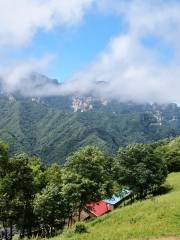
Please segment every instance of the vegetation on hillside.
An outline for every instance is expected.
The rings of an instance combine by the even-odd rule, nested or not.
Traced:
[[[180,137],[179,137],[175,139],[170,141],[171,140],[167,140],[164,142],[160,142],[158,148],[157,146],[156,152],[159,153],[160,157],[164,159],[167,163],[167,165],[169,172],[173,172],[173,171],[177,172],[180,171]]]
[[[120,239],[125,240],[134,239],[138,240],[145,239],[179,239],[180,237],[180,193],[180,173],[171,173],[168,177],[166,184],[172,187],[171,191],[163,195],[161,195],[142,201],[138,201],[130,205],[120,208],[119,208],[108,214],[103,216],[98,219],[88,223],[84,224],[84,228],[87,229],[87,233],[83,234],[75,233],[75,229],[67,230],[63,234],[52,239],[55,240],[90,240],[94,239],[99,240],[118,240]]]
[[[144,198],[147,194],[148,190],[155,191],[157,187],[164,183],[167,176],[167,166],[165,162],[163,156],[161,159],[156,153],[154,149],[155,146],[153,144],[149,145],[138,144],[136,145],[131,145],[123,149],[120,149],[117,156],[115,160],[114,166],[116,171],[116,178],[119,183],[130,188],[135,194],[139,194],[139,198]]]
[[[115,155],[120,146],[126,146],[132,143],[145,143],[158,140],[169,137],[174,137],[180,134],[180,108],[172,104],[165,106],[147,105],[149,104],[141,105],[126,103],[110,102],[105,106],[99,103],[94,105],[93,110],[85,112],[78,112],[74,113],[71,108],[71,98],[64,97],[43,99],[40,102],[29,99],[19,98],[13,100],[0,96],[0,137],[10,145],[10,154],[25,152],[32,155],[36,155],[42,158],[45,163],[51,163],[53,162],[64,163],[67,156],[68,156],[76,150],[81,147],[89,145],[94,145],[98,147],[104,152]]]
[[[167,176],[167,168],[170,158],[165,158],[159,151],[159,147],[163,146],[162,142],[155,144],[135,144],[124,148],[120,148],[117,156],[113,157],[108,156],[96,147],[89,146],[82,148],[75,152],[67,159],[66,164],[62,166],[55,164],[47,166],[43,166],[40,159],[36,157],[31,157],[26,154],[17,154],[9,158],[8,153],[8,146],[2,142],[0,144],[0,219],[5,231],[5,238],[12,238],[13,229],[20,232],[21,236],[32,236],[32,234],[38,234],[41,236],[51,236],[57,233],[58,230],[62,229],[73,216],[78,214],[80,218],[82,209],[89,203],[98,201],[103,198],[112,196],[118,190],[122,188],[127,187],[133,191],[133,195],[132,199],[142,199],[161,190],[161,186],[164,182]],[[167,143],[165,140],[163,148],[167,148]]]

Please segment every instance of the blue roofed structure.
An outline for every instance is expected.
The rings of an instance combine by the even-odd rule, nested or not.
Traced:
[[[120,203],[124,200],[129,196],[131,195],[132,191],[131,191],[127,189],[123,189],[119,194],[111,196],[113,197],[109,199],[106,199],[104,200],[107,204],[114,205],[114,206],[119,203]]]

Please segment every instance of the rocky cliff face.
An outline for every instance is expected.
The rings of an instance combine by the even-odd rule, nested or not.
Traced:
[[[93,109],[93,98],[91,97],[84,98],[82,97],[72,97],[72,108],[74,112],[79,112],[77,111],[83,112],[88,111]]]

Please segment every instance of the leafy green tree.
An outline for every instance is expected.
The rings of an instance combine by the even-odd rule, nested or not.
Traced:
[[[12,237],[12,232],[13,222],[15,225],[15,223],[18,218],[17,210],[18,208],[19,203],[18,203],[17,199],[15,199],[11,191],[11,180],[13,179],[9,178],[7,175],[1,179],[0,182],[0,219],[2,223],[4,230],[5,235],[5,239],[7,239],[8,238],[7,233],[7,229],[10,228],[10,240]]]
[[[9,149],[8,145],[1,141],[0,142],[0,178],[4,177],[6,175],[8,168],[9,163],[8,154],[8,149]]]
[[[82,176],[77,173],[65,170],[64,172],[63,170],[63,184],[62,191],[64,200],[67,204],[67,209],[69,220],[68,226],[71,221],[74,214],[76,215],[78,211],[79,216],[78,217],[80,220],[80,215],[83,207],[85,204],[85,202],[83,198],[84,196],[82,195],[86,194],[86,199],[93,198],[90,200],[96,200],[95,198],[89,195],[90,194],[92,195],[91,191],[89,189],[91,185],[94,188],[93,184],[95,183],[93,181],[83,178],[82,177]]]
[[[45,188],[46,182],[46,169],[42,164],[42,160],[38,157],[34,156],[30,158],[28,162],[28,167],[32,170],[33,178],[33,183],[35,190],[35,192],[37,192],[41,191],[44,186]]]
[[[11,228],[10,235],[10,239],[12,236],[12,217],[13,219],[15,218],[15,214],[13,210],[10,213],[9,209],[11,205],[12,201],[11,196],[12,195],[11,190],[10,183],[11,185],[11,179],[7,176],[9,172],[10,168],[10,165],[8,155],[8,145],[1,141],[0,142],[0,220],[2,223],[4,229],[5,235],[6,240],[7,238],[7,228],[11,225],[10,230]]]
[[[21,231],[22,236],[24,236],[26,232],[30,237],[34,220],[33,210],[32,206],[34,195],[36,191],[36,187],[34,183],[34,176],[32,168],[29,165],[31,159],[28,155],[24,154],[19,154],[17,155],[16,155],[10,159],[10,166],[11,168],[8,176],[11,180],[11,182],[10,187],[11,185],[12,199],[16,200],[18,206],[17,211],[18,218],[16,222],[17,226]],[[13,204],[12,207],[14,207]]]
[[[3,219],[4,225],[5,226],[10,228],[10,238],[12,238],[12,229],[15,224],[16,228],[20,230],[23,237],[27,233],[30,237],[31,231],[35,221],[35,216],[33,213],[33,208],[32,204],[35,193],[39,190],[40,184],[38,181],[40,172],[40,168],[38,171],[39,162],[25,154],[18,154],[9,159],[6,170],[6,174],[1,178],[0,185],[0,210],[1,210],[0,214]]]
[[[37,193],[35,198],[34,201],[34,211],[37,216],[38,216],[38,220],[40,225],[40,229],[42,230],[44,238],[46,236],[52,236],[54,232],[55,234],[56,227],[61,227],[64,225],[65,217],[65,212],[66,208],[64,200],[62,197],[61,190],[58,185],[53,184],[51,183],[46,186],[41,192],[42,193]]]
[[[179,172],[180,170],[180,137],[179,137],[175,139],[170,141],[167,141],[163,143],[158,146],[157,147],[155,151],[159,156],[160,157],[166,161],[169,173],[170,172]]]
[[[149,189],[150,190],[159,187],[165,180],[167,176],[167,169],[165,161],[158,157],[158,156],[154,151],[154,146],[149,144],[150,145],[140,144],[135,144],[133,145],[129,145],[128,147],[120,149],[116,158],[115,157],[114,165],[115,173],[116,171],[117,180],[120,184],[124,186],[128,186],[135,193],[139,193],[141,198],[145,197]]]
[[[71,213],[78,210],[79,219],[80,219],[80,215],[83,208],[86,204],[92,201],[96,201],[100,199],[104,196],[111,194],[112,184],[112,180],[106,168],[107,158],[104,153],[94,147],[88,146],[83,148],[82,148],[67,159],[63,173],[63,191],[65,198],[70,204]]]
[[[46,168],[45,175],[45,180],[47,184],[49,183],[54,184],[61,185],[62,181],[62,167],[60,165],[53,163],[55,164],[52,164]]]
[[[40,223],[40,228],[43,233],[43,236],[52,236],[58,226],[60,228],[64,225],[67,214],[67,210],[66,203],[64,200],[62,193],[62,178],[61,167],[57,164],[52,164],[46,168],[45,173],[44,171],[45,177],[45,185],[42,191],[38,192],[35,197],[34,202],[34,212],[38,219],[39,225]]]
[[[34,196],[37,191],[40,191],[43,186],[44,173],[41,164],[40,159],[34,157],[30,157],[25,154],[19,154],[14,156],[10,159],[8,159],[8,147],[4,144],[0,144],[0,159],[1,163],[0,168],[3,166],[3,169],[0,169],[1,172],[0,181],[0,219],[2,222],[6,233],[8,228],[10,228],[10,234],[9,238],[12,239],[12,231],[14,226],[21,231],[22,236],[26,234],[31,235],[31,231],[36,219],[33,210],[33,202]],[[6,236],[7,239],[7,233]]]

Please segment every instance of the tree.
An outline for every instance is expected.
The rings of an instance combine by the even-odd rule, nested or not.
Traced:
[[[8,153],[8,149],[9,149],[8,145],[1,141],[0,142],[0,178],[4,177],[6,175],[8,168],[9,162]]]
[[[42,193],[37,193],[35,198],[34,201],[34,212],[37,216],[39,221],[43,237],[44,236],[52,236],[55,231],[57,226],[61,228],[64,224],[66,207],[65,206],[65,202],[62,196],[60,186],[50,183],[40,192]]]
[[[53,184],[58,185],[60,184],[61,186],[62,180],[62,171],[61,173],[62,167],[60,165],[56,164],[53,164],[49,166],[46,169],[45,174],[45,178],[46,184],[50,183]]]
[[[23,218],[23,225],[27,220],[29,224],[30,215],[28,210],[29,208],[28,204],[31,199],[31,184],[33,180],[32,173],[31,169],[27,166],[28,160],[27,156],[22,154],[23,155],[17,155],[10,159],[8,159],[8,150],[7,145],[1,144],[0,157],[1,163],[1,167],[0,172],[1,170],[0,189],[0,216],[6,233],[8,228],[10,228],[10,240],[12,237],[12,232],[13,224],[19,224],[19,220]],[[5,234],[6,239],[8,234]]]
[[[149,189],[150,190],[159,187],[165,180],[167,176],[167,169],[165,161],[158,157],[158,156],[154,151],[153,145],[137,144],[129,145],[128,147],[120,149],[116,158],[114,162],[114,168],[116,173],[117,181],[122,185],[130,188],[134,193],[138,193],[141,198],[145,197]]]
[[[10,200],[11,194],[11,188],[9,184],[11,184],[11,179],[8,177],[7,176],[9,172],[10,168],[10,165],[8,155],[8,145],[1,141],[0,142],[0,220],[2,223],[4,230],[5,235],[5,239],[7,239],[7,227],[9,227],[11,221],[12,215],[14,218],[14,211],[9,211],[10,206],[11,202]],[[10,237],[12,237],[12,232],[11,230]]]
[[[38,192],[42,190],[46,185],[46,168],[42,165],[42,161],[39,157],[33,156],[34,157],[30,157],[28,162],[28,166],[32,171],[33,179],[33,183],[35,190],[35,192]]]
[[[106,170],[107,159],[104,153],[94,147],[88,146],[83,148],[78,151],[68,158],[63,171],[63,188],[62,188],[65,198],[69,203],[69,209],[72,215],[74,211],[78,211],[79,219],[80,221],[80,215],[83,208],[86,204],[92,201],[96,201],[100,199],[104,196],[111,194],[112,184],[112,180],[109,174]]]
[[[48,166],[45,171],[44,173],[45,177],[45,185],[42,190],[37,193],[34,200],[34,212],[38,219],[38,221],[40,225],[40,231],[42,231],[42,235],[45,236],[52,236],[56,229],[56,227],[60,227],[61,228],[64,224],[65,218],[67,218],[67,210],[66,203],[64,200],[62,193],[62,178],[61,167],[57,164],[53,164],[49,166]]]
[[[16,213],[18,217],[15,222],[17,226],[21,231],[22,236],[24,236],[26,232],[30,237],[34,220],[34,218],[33,210],[32,206],[34,195],[36,191],[36,187],[34,183],[34,176],[32,168],[29,165],[31,159],[28,155],[24,154],[20,154],[13,156],[10,160],[10,171],[8,175],[8,176],[11,180],[11,191],[12,197],[11,195],[12,200],[16,202],[17,203],[17,207],[12,204],[11,207],[16,207]]]
[[[170,141],[167,141],[163,143],[158,146],[157,147],[155,151],[159,156],[159,157],[165,160],[168,168],[169,173],[170,172],[179,172],[180,170],[180,139],[179,137],[175,139]]]

